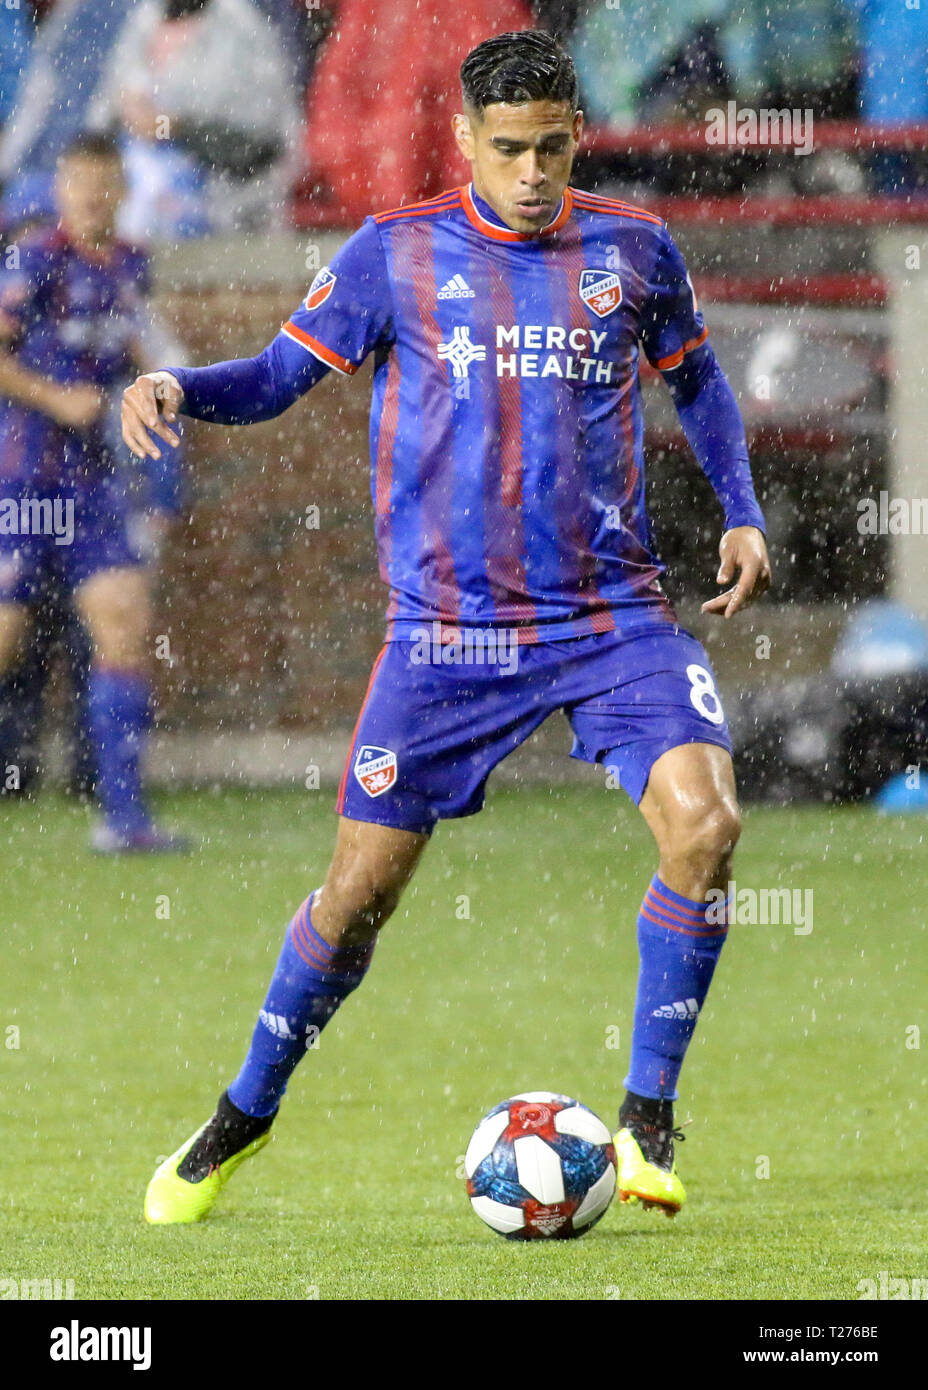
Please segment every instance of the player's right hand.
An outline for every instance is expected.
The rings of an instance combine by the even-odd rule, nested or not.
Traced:
[[[99,389],[89,384],[78,384],[71,386],[56,387],[52,394],[47,393],[47,412],[56,423],[62,427],[78,431],[87,430],[98,421],[105,408],[105,397]]]
[[[141,375],[122,395],[122,434],[124,442],[133,453],[141,457],[160,458],[160,452],[149,431],[175,448],[180,444],[179,436],[168,426],[176,421],[183,399],[183,392],[175,377],[164,370]]]

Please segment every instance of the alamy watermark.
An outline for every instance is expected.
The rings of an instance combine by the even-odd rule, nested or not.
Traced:
[[[792,147],[795,156],[811,154],[813,147],[813,112],[811,108],[797,109],[739,108],[736,101],[730,100],[724,109],[717,106],[706,111],[706,143],[712,145],[745,146],[766,145]]]
[[[56,545],[71,546],[74,538],[74,502],[73,498],[0,498],[0,535],[41,536],[53,536]]]
[[[58,1326],[51,1329],[49,1354],[51,1361],[122,1361],[132,1363],[133,1370],[149,1370],[152,1359],[151,1327],[125,1326],[120,1327],[81,1325],[78,1319],[72,1319],[68,1326]]]
[[[59,1300],[71,1300],[75,1298],[75,1282],[72,1278],[67,1279],[44,1277],[0,1277],[0,1300],[54,1301]]]
[[[756,889],[740,887],[732,880],[725,889],[710,889],[706,895],[706,925],[791,925],[795,935],[809,935],[813,929],[813,890],[781,887]]]
[[[519,648],[517,631],[501,628],[464,628],[450,627],[434,620],[430,627],[416,627],[410,633],[411,648],[408,656],[411,664],[444,666],[455,665],[496,665],[506,675],[514,674],[518,668]]]
[[[928,1278],[908,1278],[891,1276],[888,1271],[880,1271],[875,1278],[869,1277],[861,1278],[856,1286],[860,1301],[885,1301],[928,1300]]]
[[[861,498],[857,503],[858,518],[857,529],[860,535],[928,535],[928,498],[891,497],[884,489],[875,497]]]

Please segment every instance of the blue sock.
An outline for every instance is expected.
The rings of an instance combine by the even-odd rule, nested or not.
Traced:
[[[89,675],[88,694],[88,718],[97,756],[97,793],[107,824],[121,834],[147,829],[150,821],[141,786],[140,757],[143,741],[150,724],[149,689],[147,680],[140,674],[129,671],[93,666]]]
[[[640,963],[629,1071],[624,1083],[628,1090],[642,1097],[677,1100],[677,1083],[681,1066],[714,972],[729,927],[706,919],[707,903],[693,901],[670,890],[655,875],[644,899],[637,925]],[[727,923],[727,910],[722,918]]]
[[[289,924],[281,953],[242,1068],[228,1089],[229,1100],[241,1111],[256,1118],[273,1114],[286,1090],[290,1076],[308,1048],[350,992],[360,984],[369,965],[375,942],[360,947],[336,948],[322,939],[311,924],[311,894]]]

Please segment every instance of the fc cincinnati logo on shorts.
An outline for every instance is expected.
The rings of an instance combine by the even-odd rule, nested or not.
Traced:
[[[390,750],[375,746],[364,745],[359,749],[354,766],[354,776],[368,795],[374,797],[380,796],[395,784],[397,773],[397,758],[395,753]]]
[[[309,310],[318,308],[330,295],[335,285],[337,277],[328,267],[324,267],[317,274],[313,281],[305,301],[305,307]]]
[[[620,278],[615,272],[590,269],[586,269],[581,272],[579,282],[579,294],[584,303],[601,319],[611,313],[622,302],[622,290]]]

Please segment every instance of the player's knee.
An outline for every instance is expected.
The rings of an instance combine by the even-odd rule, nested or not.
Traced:
[[[104,664],[134,669],[145,664],[147,635],[149,626],[149,597],[146,587],[133,576],[122,583],[108,575],[90,581],[80,596],[81,613],[90,630],[97,659]]]
[[[113,605],[98,616],[92,627],[94,647],[98,660],[103,664],[128,669],[140,669],[146,662],[146,642],[147,626],[144,613],[122,605]]]
[[[110,632],[96,642],[95,649],[100,665],[133,671],[140,671],[146,666],[146,653],[144,644],[134,633],[121,631],[117,629]]]
[[[691,808],[685,819],[675,827],[671,847],[675,857],[684,858],[687,862],[714,869],[723,864],[731,857],[741,833],[741,818],[737,803],[722,799]]]

